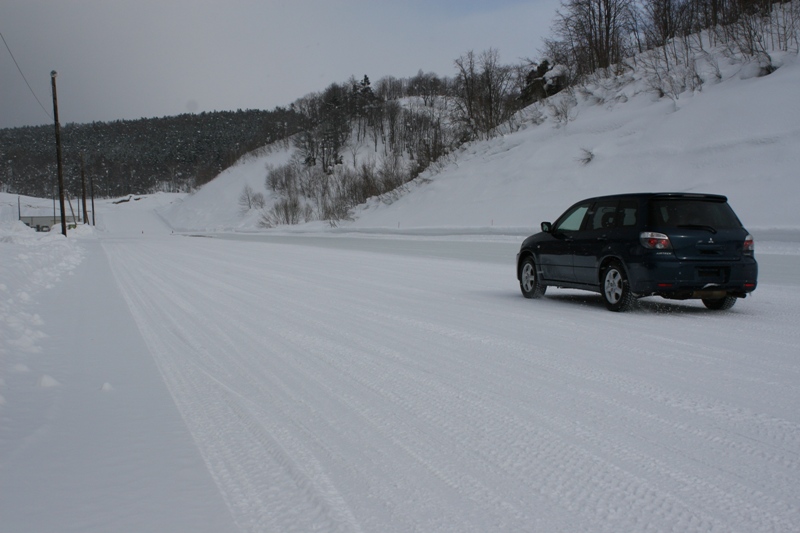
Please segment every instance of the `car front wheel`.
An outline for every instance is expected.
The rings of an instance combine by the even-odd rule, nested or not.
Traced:
[[[635,298],[631,292],[628,280],[624,270],[618,262],[612,262],[604,270],[602,276],[602,294],[607,307],[610,311],[621,312],[629,310],[632,306]]]
[[[520,285],[521,291],[524,297],[534,299],[542,297],[545,293],[547,286],[543,284],[539,281],[535,263],[532,257],[526,257],[523,261],[520,268]]]

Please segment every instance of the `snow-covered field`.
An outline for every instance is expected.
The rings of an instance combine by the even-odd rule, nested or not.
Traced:
[[[244,184],[263,186],[264,165],[287,155],[275,153],[235,166],[192,197],[156,195],[119,204],[98,202],[96,228],[81,227],[65,239],[56,232],[39,235],[17,222],[17,197],[0,193],[0,532],[354,531],[369,532],[564,531],[792,532],[800,530],[800,220],[797,208],[800,107],[795,96],[800,70],[790,59],[774,75],[759,79],[735,75],[675,104],[632,93],[625,106],[585,106],[566,128],[546,123],[466,148],[453,163],[392,204],[373,201],[335,231],[320,224],[259,233],[255,214],[239,214],[236,199]],[[514,255],[525,233],[581,198],[600,192],[646,189],[722,191],[756,237],[759,289],[728,312],[709,312],[700,303],[645,299],[629,314],[609,313],[597,294],[552,289],[541,301],[521,298],[514,273]],[[585,166],[572,159],[582,148],[594,151],[597,160]],[[48,200],[22,199],[26,210],[52,210]],[[759,114],[744,105],[756,94]]]

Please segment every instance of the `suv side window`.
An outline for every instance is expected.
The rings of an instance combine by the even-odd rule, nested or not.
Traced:
[[[589,209],[590,204],[586,203],[585,204],[581,204],[568,211],[557,224],[554,229],[554,232],[577,231],[581,229],[585,216]]]
[[[590,220],[587,229],[593,230],[608,229],[619,226],[619,217],[617,210],[618,201],[613,200],[607,201],[598,202],[594,207],[594,211],[590,213]]]
[[[621,220],[621,227],[634,227],[638,225],[639,215],[638,202],[634,200],[621,200],[618,210],[619,216]]]

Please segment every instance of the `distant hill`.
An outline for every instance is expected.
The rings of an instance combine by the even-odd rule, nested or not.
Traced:
[[[302,117],[294,111],[279,108],[272,111],[249,110],[245,111],[186,114],[174,117],[64,125],[61,130],[64,177],[67,190],[74,196],[80,195],[80,157],[84,156],[86,176],[93,177],[97,196],[110,197],[132,193],[139,194],[156,190],[173,191],[187,191],[210,180],[247,152],[292,134],[302,128]],[[41,197],[51,197],[57,173],[55,138],[52,126],[0,129],[0,189],[10,192]]]

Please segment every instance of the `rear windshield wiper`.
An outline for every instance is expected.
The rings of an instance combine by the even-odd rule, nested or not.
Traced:
[[[700,229],[708,231],[713,234],[717,234],[717,230],[713,227],[708,225],[692,224],[688,224],[684,225],[680,225],[676,226],[679,228]]]

